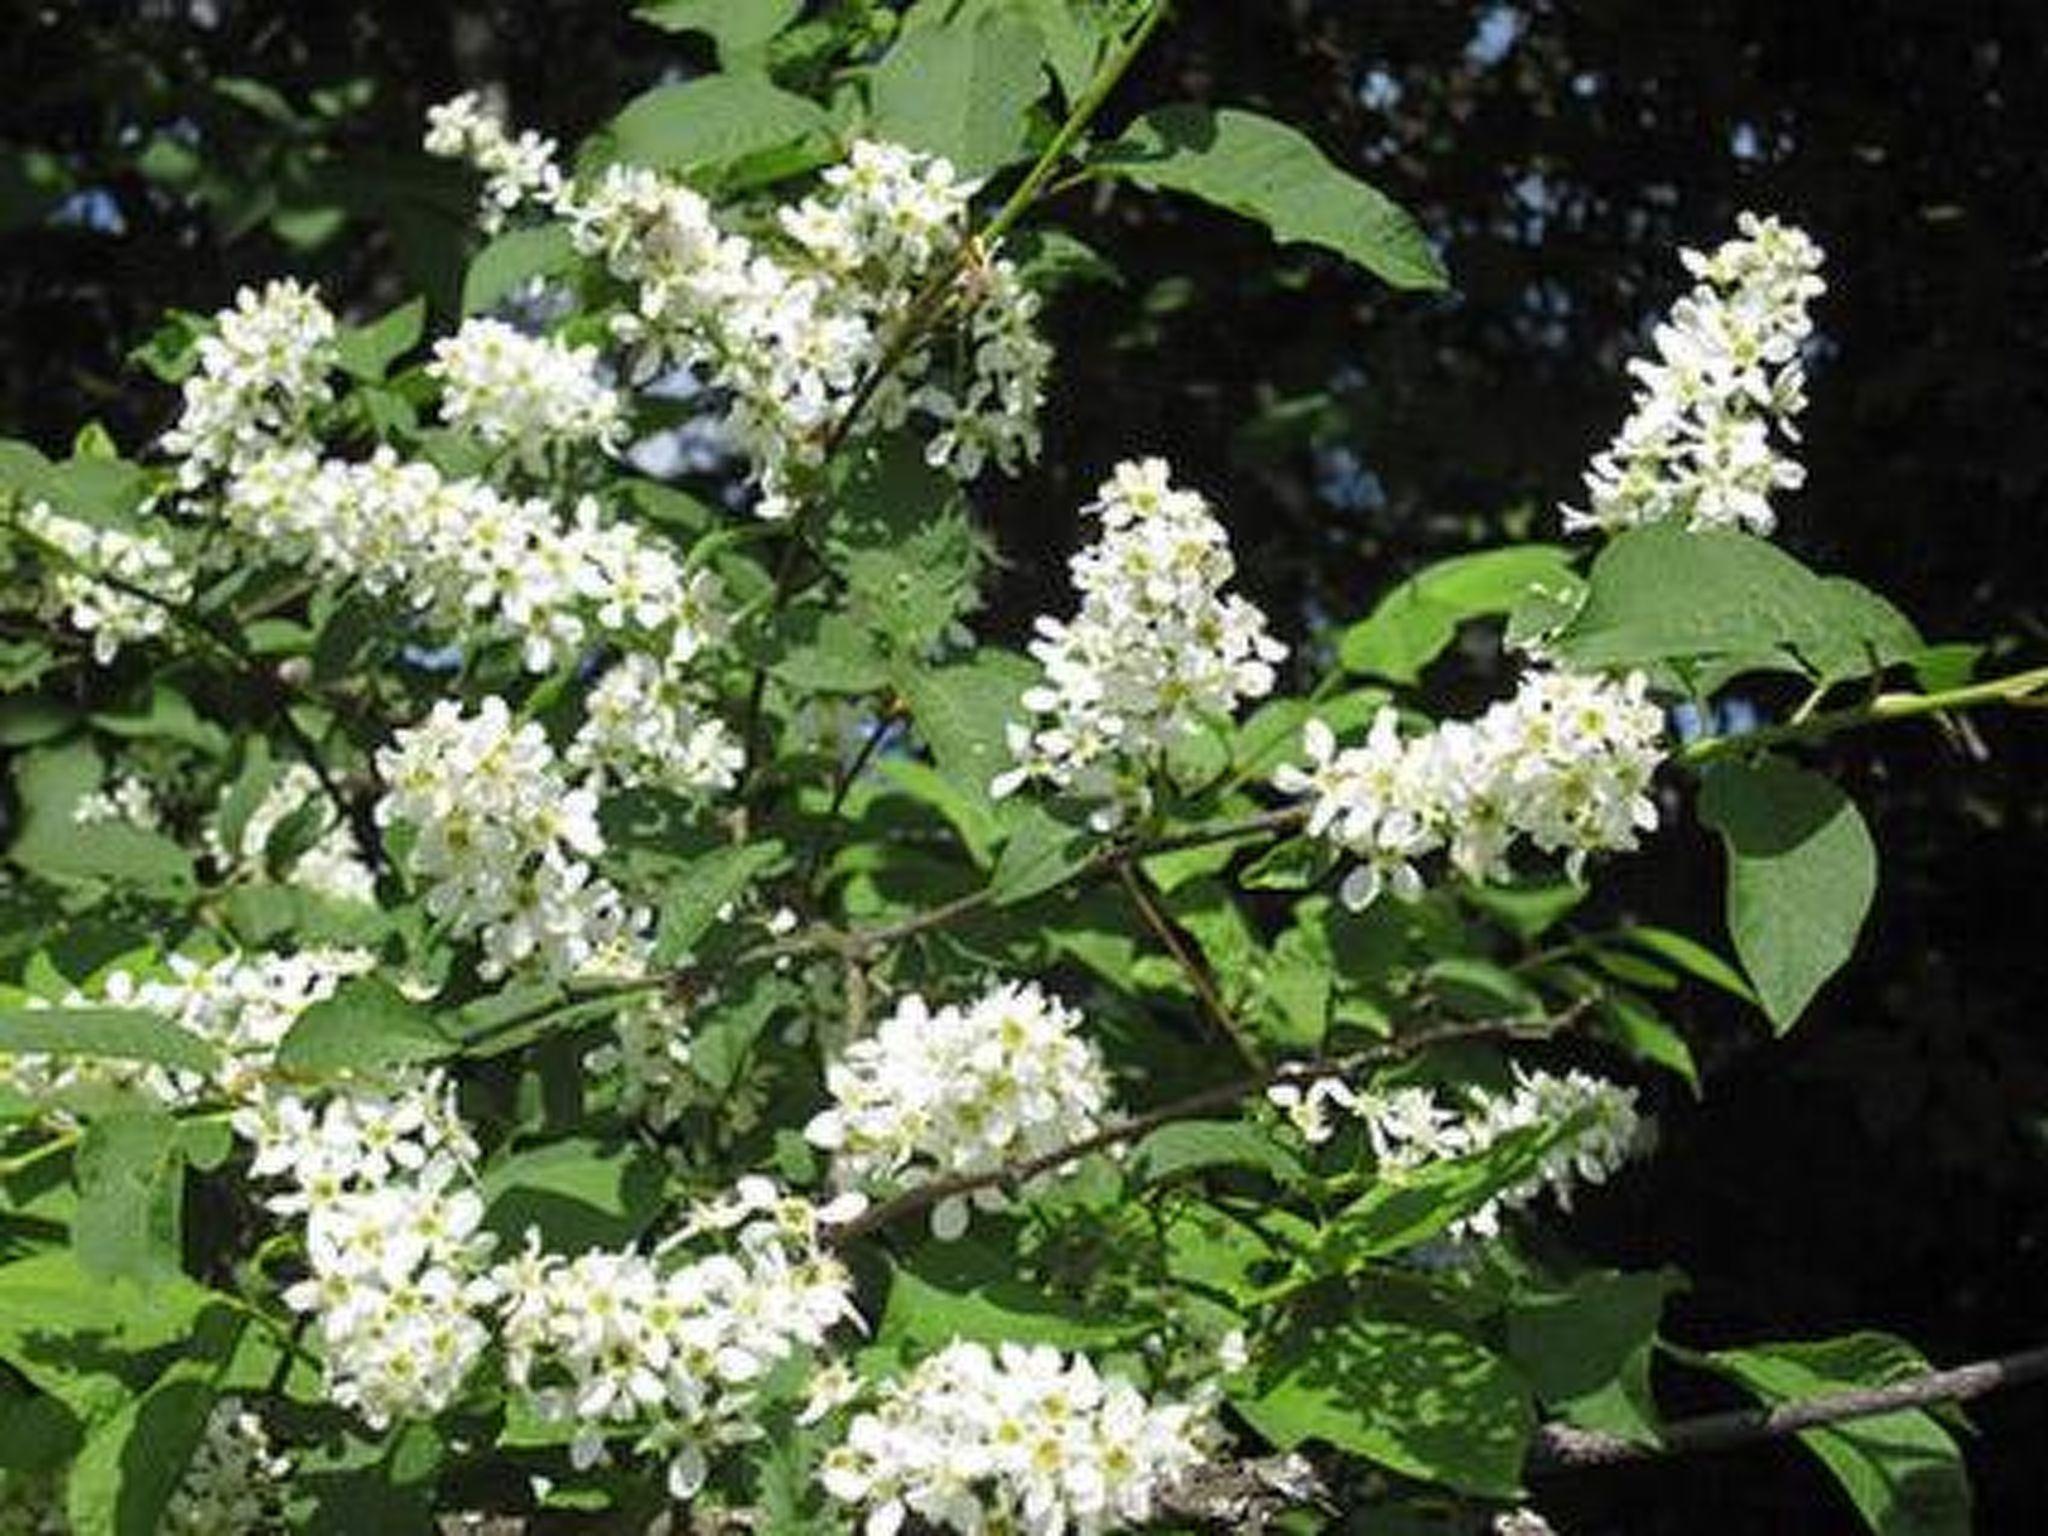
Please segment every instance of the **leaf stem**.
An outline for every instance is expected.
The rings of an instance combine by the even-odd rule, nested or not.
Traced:
[[[1829,711],[1816,711],[1752,731],[1706,737],[1691,742],[1674,754],[1674,760],[1691,767],[1771,746],[1820,740],[1845,730],[1988,705],[2020,706],[2048,702],[2048,667],[2039,667],[1997,678],[1932,693],[1881,693],[1860,705]]]

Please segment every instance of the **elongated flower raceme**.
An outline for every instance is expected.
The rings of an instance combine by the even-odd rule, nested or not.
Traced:
[[[1096,803],[1098,824],[1113,825],[1127,809],[1147,803],[1147,781],[1167,749],[1205,727],[1229,719],[1241,701],[1268,694],[1286,649],[1268,633],[1266,617],[1244,597],[1224,592],[1235,571],[1226,533],[1200,494],[1173,486],[1164,460],[1120,463],[1089,509],[1100,520],[1101,536],[1070,562],[1080,609],[1070,621],[1040,616],[1031,650],[1043,668],[1043,680],[1020,701],[1029,718],[1010,727],[1010,747],[1017,766],[997,777],[991,789],[1000,798],[1037,779]]]
[[[1098,1130],[1111,1099],[1107,1076],[1097,1051],[1080,1033],[1081,1015],[1031,984],[1005,984],[967,1005],[931,1009],[919,995],[906,996],[870,1039],[855,1041],[827,1072],[834,1105],[813,1119],[805,1133],[814,1144],[834,1151],[836,1177],[846,1184],[913,1184],[950,1175],[988,1172],[1070,1143]],[[969,1222],[969,1201],[953,1197],[933,1208],[932,1227],[940,1236],[958,1236]],[[992,1209],[1005,1201],[999,1190],[977,1191],[975,1202]]]
[[[1821,249],[1798,228],[1745,212],[1738,220],[1739,235],[1710,253],[1682,251],[1682,260],[1698,283],[1655,331],[1655,356],[1629,364],[1637,386],[1631,413],[1610,446],[1596,457],[1585,477],[1586,507],[1562,509],[1566,530],[1595,528],[1609,532],[1674,519],[1692,529],[1737,527],[1766,536],[1776,527],[1771,496],[1803,484],[1804,468],[1779,446],[1797,440],[1796,418],[1805,407],[1804,372],[1798,350],[1811,332],[1809,303],[1824,291]]]
[[[179,480],[188,491],[237,468],[253,456],[301,439],[315,410],[333,401],[327,377],[339,362],[337,321],[314,290],[287,279],[239,290],[234,305],[220,312],[199,345],[196,370],[184,381],[181,416],[162,439],[162,448],[180,460]]]
[[[1304,728],[1306,767],[1285,766],[1273,775],[1276,788],[1308,799],[1307,832],[1356,860],[1340,887],[1346,905],[1363,908],[1386,890],[1411,900],[1424,890],[1423,861],[1439,851],[1468,879],[1483,881],[1507,878],[1513,845],[1524,838],[1546,853],[1562,853],[1574,879],[1593,852],[1630,849],[1658,821],[1648,788],[1661,759],[1662,713],[1648,700],[1646,680],[1539,671],[1526,676],[1515,696],[1470,722],[1449,722],[1415,735],[1405,735],[1396,711],[1381,710],[1362,745],[1340,748],[1329,726],[1315,719]]]
[[[1067,1356],[1054,1348],[957,1342],[922,1361],[907,1376],[886,1385],[877,1407],[854,1418],[844,1443],[827,1455],[822,1480],[831,1496],[867,1511],[866,1536],[893,1536],[913,1518],[934,1530],[973,1534],[1001,1529],[1025,1536],[1090,1536],[1150,1521],[1166,1488],[1204,1461],[1215,1436],[1205,1403],[1149,1401],[1127,1381],[1100,1372],[1084,1355]]]
[[[94,524],[59,512],[39,501],[21,513],[22,528],[51,548],[37,606],[46,618],[62,617],[91,641],[94,661],[103,666],[112,662],[123,647],[162,636],[172,626],[172,609],[192,598],[193,576],[167,542],[153,534]]]
[[[526,335],[500,320],[472,317],[453,335],[437,342],[427,372],[442,386],[441,415],[448,424],[471,434],[490,447],[513,447],[529,466],[539,466],[549,448],[588,443],[615,450],[624,434],[623,405],[619,394],[599,377],[597,348]]]

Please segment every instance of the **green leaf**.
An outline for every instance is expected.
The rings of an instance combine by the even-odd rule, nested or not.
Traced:
[[[958,622],[978,601],[978,576],[987,559],[983,542],[967,518],[964,497],[956,481],[927,465],[917,444],[901,434],[862,447],[833,491],[833,513],[825,552],[846,583],[845,613],[884,639],[896,655],[922,656],[952,633]]]
[[[190,746],[212,757],[226,752],[229,737],[220,727],[201,718],[183,694],[159,682],[150,687],[146,704],[133,710],[98,712],[89,717],[93,725],[106,733],[129,740],[164,740]]]
[[[1013,765],[1006,737],[1007,724],[1025,719],[1020,696],[1039,679],[1037,666],[1017,653],[985,647],[967,661],[936,668],[899,664],[896,670],[896,690],[908,701],[918,733],[929,747],[937,769],[964,794],[987,804],[991,780]]]
[[[802,609],[784,614],[778,628],[777,640],[784,649],[769,667],[772,675],[791,688],[804,693],[860,695],[876,692],[889,682],[889,664],[866,629],[843,612]]]
[[[701,33],[712,38],[722,62],[730,69],[737,59],[756,53],[802,13],[802,0],[645,0],[634,9],[637,18],[670,33]]]
[[[713,850],[689,861],[667,879],[668,895],[663,904],[653,960],[659,966],[679,962],[719,920],[722,911],[745,895],[760,878],[786,863],[784,846],[772,838]]]
[[[1966,1536],[1972,1529],[1972,1500],[1965,1465],[1953,1437],[1933,1415],[1923,1410],[1907,1410],[1801,1431],[1799,1438],[1831,1471],[1849,1495],[1868,1528],[1879,1536]],[[1773,1405],[1883,1385],[1927,1371],[1927,1361],[1903,1342],[1887,1335],[1865,1332],[1823,1341],[1766,1344],[1716,1353],[1701,1362]]]
[[[338,340],[338,356],[341,368],[356,379],[367,382],[382,382],[395,360],[418,344],[423,333],[427,303],[422,296],[397,307],[369,325],[345,327]]]
[[[1287,1450],[1316,1439],[1404,1474],[1479,1496],[1508,1497],[1516,1493],[1534,1416],[1527,1388],[1507,1362],[1467,1337],[1445,1327],[1360,1317],[1328,1328],[1302,1328],[1282,1342],[1253,1384],[1231,1392],[1232,1405],[1274,1446]]]
[[[1530,544],[1461,555],[1430,566],[1397,586],[1378,603],[1370,615],[1344,632],[1339,641],[1339,661],[1347,671],[1411,685],[1420,680],[1423,670],[1453,642],[1461,625],[1473,619],[1508,614],[1534,589],[1561,585],[1572,580],[1569,551],[1557,546]]]
[[[346,981],[331,997],[308,1008],[292,1026],[277,1049],[278,1065],[292,1071],[322,1075],[343,1071],[370,1072],[443,1058],[456,1049],[456,1042],[443,1033],[427,1010],[401,996],[385,982],[367,976]]]
[[[461,310],[465,317],[487,311],[535,277],[553,277],[571,268],[577,259],[569,229],[560,223],[510,230],[495,237],[479,250],[466,269],[461,292]]]
[[[1828,779],[1769,756],[1751,764],[1717,764],[1706,775],[1700,801],[1701,820],[1721,834],[1728,860],[1727,917],[1735,948],[1769,1018],[1781,1033],[1791,1027],[1826,980],[1849,959],[1877,886],[1877,856],[1868,829],[1852,801]]]
[[[948,1242],[927,1239],[912,1255],[892,1267],[888,1294],[876,1341],[882,1346],[920,1353],[941,1347],[955,1339],[1056,1345],[1068,1349],[1107,1345],[1133,1335],[1135,1324],[1054,1296],[1017,1277],[1015,1260],[1005,1247],[978,1234]]]
[[[188,1072],[211,1073],[218,1065],[217,1055],[208,1043],[154,1013],[124,1008],[0,1008],[0,1052],[48,1054],[139,1061]]]
[[[1419,227],[1404,210],[1371,186],[1333,165],[1310,140],[1291,128],[1249,111],[1176,104],[1144,114],[1122,138],[1097,151],[1094,162],[1146,187],[1185,193],[1268,226],[1277,241],[1313,243],[1348,258],[1397,288],[1432,290],[1446,286],[1445,271]]]
[[[1670,1023],[1638,997],[1615,988],[1595,984],[1597,1031],[1636,1057],[1662,1067],[1681,1077],[1697,1096],[1700,1090],[1697,1065],[1685,1037]]]
[[[1320,1242],[1319,1268],[1326,1272],[1347,1272],[1370,1260],[1404,1252],[1440,1235],[1506,1191],[1524,1183],[1539,1172],[1543,1155],[1575,1128],[1568,1126],[1533,1127],[1504,1135],[1484,1152],[1426,1163],[1414,1169],[1384,1173],[1366,1193],[1337,1213],[1325,1228]]]
[[[1390,702],[1391,695],[1381,688],[1360,688],[1320,701],[1292,698],[1270,700],[1251,714],[1238,730],[1233,749],[1233,764],[1242,779],[1264,781],[1282,764],[1299,763],[1304,757],[1303,730],[1310,719],[1320,719],[1340,737],[1367,727],[1380,708]]]
[[[1056,887],[1086,865],[1095,850],[1096,840],[1086,831],[1040,805],[1027,803],[1011,818],[1010,831],[990,879],[990,889],[998,905],[1014,905]]]
[[[539,1229],[548,1250],[574,1252],[596,1247],[626,1247],[638,1239],[659,1211],[664,1174],[659,1159],[642,1147],[606,1148],[588,1138],[571,1138],[511,1154],[485,1171],[482,1182],[487,1227],[515,1246],[530,1227]]]
[[[1682,1276],[1670,1270],[1641,1273],[1598,1272],[1578,1277],[1565,1291],[1515,1305],[1507,1317],[1507,1351],[1548,1409],[1578,1427],[1612,1434],[1638,1444],[1656,1444],[1659,1417],[1650,1382],[1651,1355],[1666,1298],[1685,1284]]]
[[[67,1481],[67,1514],[75,1536],[157,1536],[166,1506],[177,1489],[200,1442],[217,1396],[214,1383],[221,1366],[209,1360],[177,1362],[151,1389],[122,1408],[85,1440]]]
[[[681,172],[715,172],[755,155],[785,147],[830,129],[830,120],[814,102],[777,88],[762,75],[718,74],[655,88],[632,100],[602,133],[594,151],[601,159]]]
[[[167,837],[115,821],[81,825],[72,818],[79,799],[99,787],[102,772],[98,755],[89,740],[75,739],[24,753],[16,759],[13,782],[22,808],[21,825],[8,854],[16,863],[35,873],[58,879],[101,879],[148,888],[188,888],[194,881],[192,856]]]
[[[1713,986],[1753,1006],[1757,1005],[1756,994],[1739,972],[1717,953],[1686,935],[1651,925],[1635,925],[1623,932],[1622,939],[1652,953],[1695,979]]]
[[[1612,539],[1593,562],[1583,607],[1549,642],[1553,653],[1573,666],[1587,669],[1709,665],[1717,681],[1754,670],[1790,671],[1828,682],[1862,676],[1911,657],[1924,648],[1912,624],[1880,597],[1843,578],[1822,578],[1773,545],[1748,535],[1659,524],[1628,531]]]
[[[1047,90],[1045,39],[1036,25],[1010,9],[976,4],[952,22],[913,29],[904,34],[876,68],[870,80],[870,130],[875,136],[946,157],[964,176],[982,176],[1022,156],[1030,110]]]
[[[126,1278],[147,1282],[179,1271],[182,1228],[184,1163],[175,1121],[158,1111],[103,1115],[90,1122],[76,1154],[75,1169],[79,1197],[71,1238],[81,1269],[99,1279]]]
[[[1165,1124],[1147,1134],[1132,1150],[1130,1175],[1140,1183],[1154,1184],[1184,1173],[1218,1167],[1244,1168],[1268,1174],[1277,1181],[1284,1182],[1300,1177],[1304,1168],[1298,1157],[1263,1128],[1242,1121],[1193,1120]]]
[[[56,1397],[88,1424],[104,1420],[155,1374],[151,1362],[165,1350],[186,1346],[214,1293],[174,1273],[146,1287],[127,1282],[108,1283],[84,1273],[70,1249],[54,1249],[0,1266],[0,1357],[40,1389]]]

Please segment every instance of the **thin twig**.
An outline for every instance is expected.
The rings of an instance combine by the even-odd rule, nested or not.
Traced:
[[[1263,1068],[1263,1057],[1256,1044],[1217,992],[1207,967],[1185,944],[1167,914],[1161,909],[1143,872],[1127,859],[1116,865],[1118,877],[1146,926],[1167,950],[1193,988],[1211,1018],[1246,1064],[1256,1070]]]
[[[1526,1469],[1535,1474],[1614,1465],[1742,1445],[1895,1412],[1957,1402],[2048,1377],[2048,1345],[1943,1370],[1932,1371],[1880,1386],[1842,1391],[1769,1406],[1716,1413],[1663,1425],[1655,1442],[1638,1443],[1608,1433],[1553,1423],[1540,1427]]]

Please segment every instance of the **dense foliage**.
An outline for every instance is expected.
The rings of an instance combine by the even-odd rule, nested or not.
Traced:
[[[440,1513],[545,1509],[640,1521],[678,1500],[704,1528],[978,1527],[988,1512],[1028,1530],[1401,1514],[1444,1529],[1535,1521],[1513,1510],[1564,1428],[1654,1445],[1653,1358],[1774,1401],[1913,1374],[1911,1346],[1869,1331],[1800,1343],[1673,1339],[1659,1323],[1674,1272],[1612,1270],[1559,1244],[1544,1219],[1649,1146],[1640,1075],[1698,1076],[1670,1000],[1714,988],[1787,1030],[1849,956],[1877,888],[1877,850],[1851,798],[1800,754],[1842,730],[2033,697],[2038,671],[1978,677],[1979,647],[1929,644],[1891,603],[1765,543],[1803,477],[1796,446],[1821,252],[1794,227],[1754,217],[1672,270],[1628,418],[1546,534],[1439,563],[1383,593],[1304,667],[1237,586],[1226,523],[1140,442],[1093,468],[1084,547],[1024,651],[998,645],[978,612],[1006,542],[984,488],[1039,476],[1048,298],[1109,268],[1046,200],[1075,186],[1194,199],[1418,292],[1445,279],[1414,222],[1294,128],[1249,110],[1141,102],[1115,133],[1094,120],[1165,18],[1164,8],[1035,0],[830,10],[669,2],[649,19],[709,39],[723,68],[639,95],[569,157],[467,95],[427,114],[426,150],[467,168],[482,236],[454,292],[349,316],[289,279],[248,287],[216,317],[174,313],[138,359],[178,396],[170,428],[128,450],[96,424],[58,456],[10,444],[4,467],[14,581],[5,720],[18,818],[9,850],[7,1263],[0,1271],[9,1501],[92,1530],[403,1527]],[[1917,1409],[1807,1438],[1873,1528],[1965,1529],[1969,1498],[1949,1426]],[[1694,817],[1722,843],[1733,953],[1634,916],[1576,922],[1588,889],[1662,824]],[[1433,704],[1426,672],[1475,625],[1518,658],[1490,705]],[[1760,678],[1783,721],[1748,731]]]

